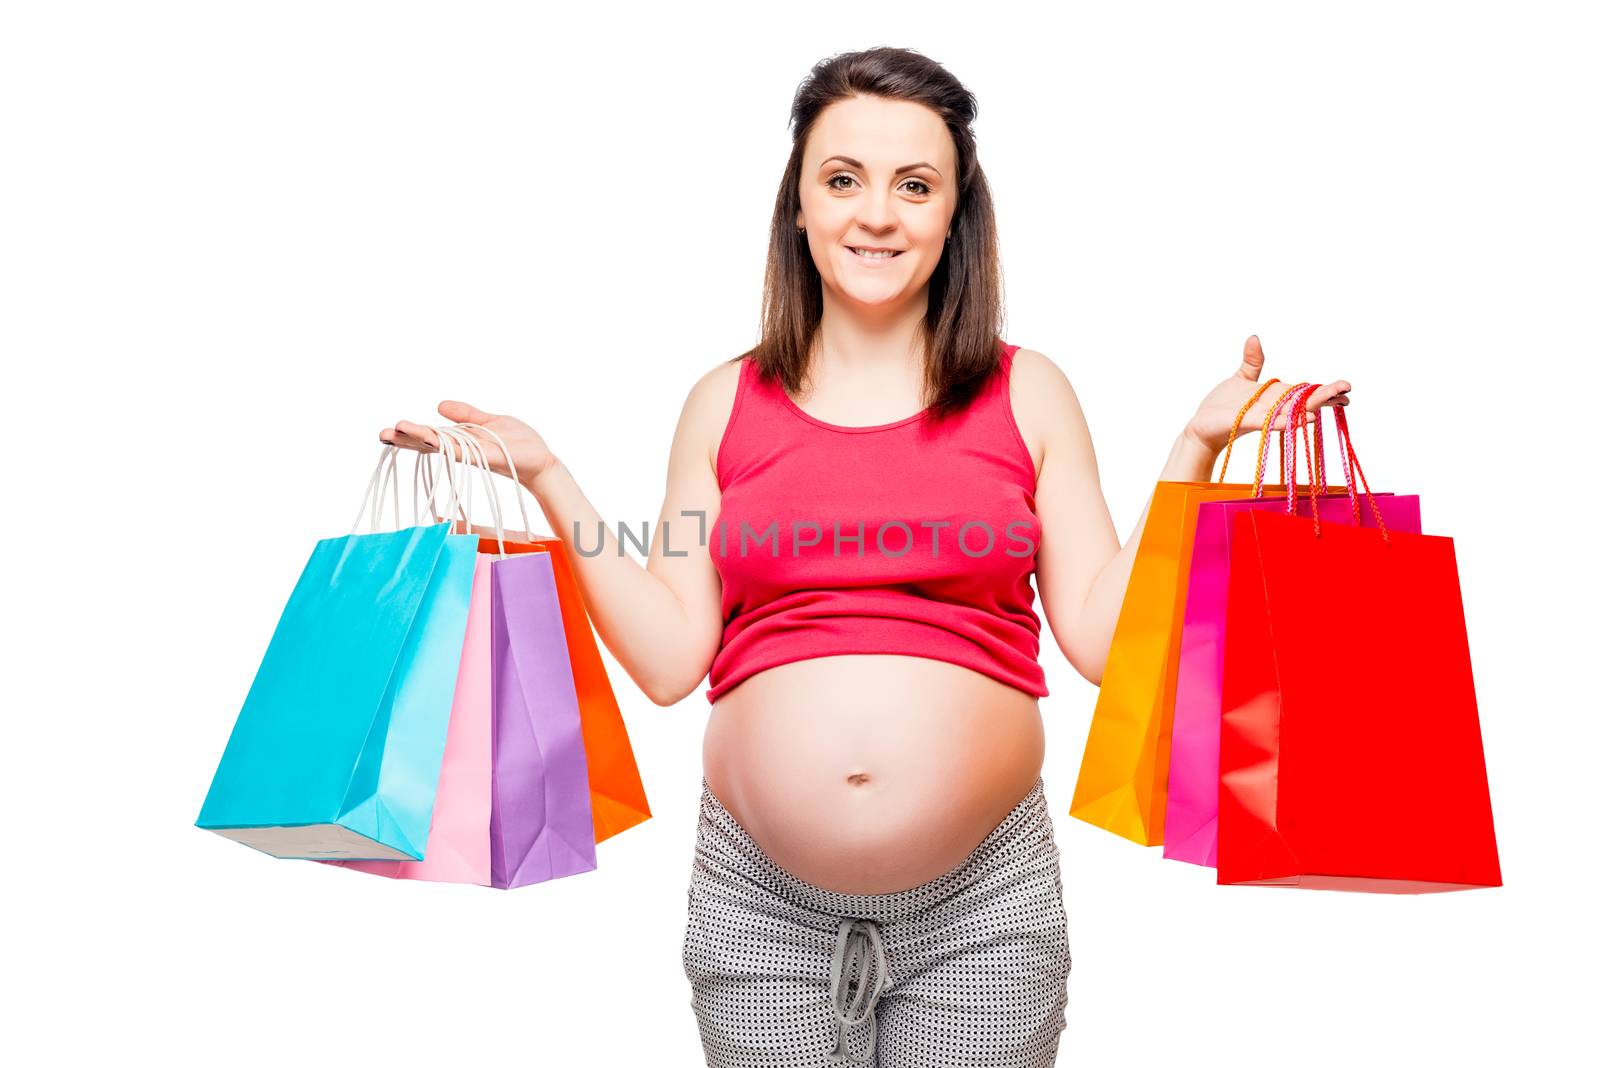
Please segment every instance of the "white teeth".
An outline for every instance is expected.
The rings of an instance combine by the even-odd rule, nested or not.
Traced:
[[[853,253],[864,258],[877,259],[882,259],[891,258],[899,253],[893,250],[879,251],[865,251],[860,249],[852,248]]]

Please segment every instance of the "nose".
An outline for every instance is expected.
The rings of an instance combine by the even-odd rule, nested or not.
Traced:
[[[885,190],[867,193],[858,200],[857,224],[877,236],[894,229],[898,224],[891,193]]]

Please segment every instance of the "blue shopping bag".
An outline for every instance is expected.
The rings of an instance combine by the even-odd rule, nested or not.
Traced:
[[[465,632],[479,538],[451,533],[451,523],[440,522],[393,531],[326,538],[317,543],[286,605],[225,748],[196,825],[278,857],[408,860],[424,856]]]

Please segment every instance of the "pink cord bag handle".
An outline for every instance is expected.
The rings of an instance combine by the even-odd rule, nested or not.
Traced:
[[[1314,536],[1320,538],[1319,496],[1326,490],[1325,476],[1319,473],[1322,467],[1319,454],[1312,452],[1309,439],[1307,405],[1311,394],[1317,387],[1313,385],[1296,391],[1289,405],[1289,428],[1288,455],[1289,481],[1287,485],[1286,513],[1296,515],[1298,489],[1296,441],[1301,433],[1306,435],[1308,466],[1312,467],[1310,502]],[[1334,411],[1342,462],[1355,525],[1360,526],[1359,498],[1355,480],[1351,476],[1352,467],[1359,480],[1385,544],[1392,544],[1388,531],[1350,440],[1347,416],[1342,406],[1335,405]],[[1318,448],[1320,453],[1320,420],[1313,411],[1309,419],[1318,423]]]

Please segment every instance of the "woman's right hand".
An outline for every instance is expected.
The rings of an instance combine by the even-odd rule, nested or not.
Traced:
[[[438,413],[452,423],[471,423],[486,427],[503,439],[511,454],[510,460],[515,466],[517,477],[526,487],[557,462],[545,441],[533,428],[511,416],[490,414],[463,402],[445,401],[438,405]],[[439,452],[438,435],[428,426],[401,420],[392,427],[385,428],[378,434],[381,442],[424,452]],[[476,429],[467,429],[484,450],[493,471],[511,477],[511,467],[504,453],[491,436]],[[459,446],[452,443],[452,458],[461,459]]]

